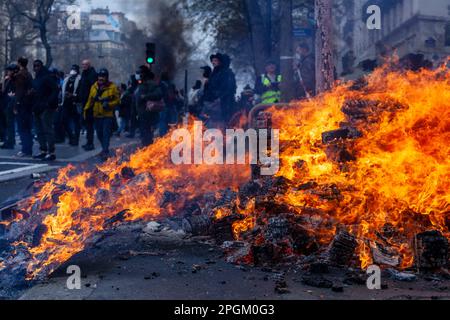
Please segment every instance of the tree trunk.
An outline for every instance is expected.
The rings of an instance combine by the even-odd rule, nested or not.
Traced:
[[[46,52],[46,62],[45,66],[48,68],[52,66],[53,60],[52,53],[52,49],[48,41],[47,32],[47,30],[45,24],[39,27],[40,37],[42,44],[43,45]]]
[[[267,55],[268,57],[272,57],[272,19],[273,5],[273,1],[271,0],[266,0],[266,25],[267,33],[266,40],[267,50]]]
[[[260,6],[259,7],[258,1],[252,0],[245,0],[245,4],[248,17],[248,23],[251,36],[253,56],[254,56],[254,65],[256,77],[264,72],[266,62],[269,57],[269,53],[268,42],[267,37],[271,38],[270,37],[265,26]]]
[[[290,102],[294,97],[295,88],[294,87],[293,53],[293,39],[292,4],[292,0],[285,0],[280,2],[280,13],[281,17],[280,34],[280,65],[282,78],[281,89],[281,100],[284,102]]]
[[[315,0],[315,13],[317,25],[316,36],[316,92],[319,93],[326,91],[332,88],[334,81],[334,66],[332,50],[333,46],[333,40],[332,35],[333,31],[332,22],[332,0]]]

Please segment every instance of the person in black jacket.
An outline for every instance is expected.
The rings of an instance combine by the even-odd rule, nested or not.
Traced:
[[[117,131],[114,133],[119,137],[124,132],[129,129],[129,124],[133,100],[132,95],[128,89],[127,85],[122,83],[120,87],[120,94],[121,92],[120,103],[118,110],[119,126]]]
[[[62,113],[61,111],[62,117],[63,127],[69,138],[69,144],[73,146],[78,146],[79,142],[80,131],[81,111],[77,104],[77,100],[79,92],[79,83],[81,78],[80,73],[80,69],[78,65],[72,65],[69,75],[65,78],[62,86],[61,101]]]
[[[6,122],[6,130],[5,142],[0,148],[3,149],[14,149],[15,143],[15,115],[14,111],[16,102],[16,89],[14,80],[15,76],[19,70],[19,67],[15,64],[10,64],[6,69],[6,74],[4,83],[3,88],[3,111],[5,116]]]
[[[33,69],[35,73],[35,77],[32,84],[33,103],[33,111],[35,122],[35,127],[37,134],[41,153],[33,158],[47,161],[52,161],[56,159],[55,152],[55,146],[53,122],[55,115],[55,111],[58,106],[58,94],[59,96],[58,84],[52,76],[41,60],[35,60],[33,64]]]
[[[233,112],[235,100],[236,88],[236,82],[234,73],[230,68],[231,59],[225,54],[218,53],[209,57],[214,68],[205,86],[204,93],[204,108],[203,110],[204,116],[208,118],[206,125],[211,128],[221,128]]]
[[[84,60],[82,63],[82,69],[81,78],[79,82],[79,87],[78,102],[84,107],[88,100],[91,88],[95,84],[97,80],[97,73],[93,67],[91,66],[91,62],[88,60]],[[87,142],[83,147],[86,151],[94,150],[94,118],[92,108],[86,114],[84,120],[84,124],[86,128],[86,132]]]
[[[20,69],[15,77],[16,95],[16,114],[18,131],[20,136],[21,144],[21,151],[15,156],[20,157],[31,157],[33,144],[32,127],[33,120],[32,113],[32,103],[30,94],[33,79],[27,67],[28,65],[28,59],[24,57],[20,57],[18,60],[18,64]]]

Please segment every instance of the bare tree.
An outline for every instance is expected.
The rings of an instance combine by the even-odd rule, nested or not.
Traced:
[[[283,80],[281,84],[282,101],[287,102],[291,101],[294,97],[295,90],[294,85],[293,55],[293,41],[292,0],[285,0],[280,2],[280,12],[282,18],[280,31],[280,64]]]
[[[75,0],[30,0],[25,4],[20,0],[11,0],[10,2],[16,12],[28,20],[38,32],[40,40],[46,52],[46,66],[50,67],[53,61],[52,50],[48,37],[48,24],[52,16],[54,7],[58,5],[69,4],[73,3]]]
[[[5,66],[13,59],[17,58],[20,55],[25,53],[25,48],[37,38],[37,33],[24,17],[17,13],[10,1],[0,0],[0,34],[2,48],[1,53],[2,62]]]
[[[246,0],[245,5],[248,27],[250,34],[254,61],[254,65],[255,73],[258,74],[262,73],[264,70],[265,64],[267,60],[270,56],[271,46],[271,38],[269,25],[272,25],[269,23],[265,23],[260,5],[259,5],[258,1],[252,0]]]
[[[317,25],[316,36],[316,92],[318,93],[323,92],[332,88],[334,81],[333,43],[332,35],[333,31],[332,16],[332,0],[315,0],[315,9]]]

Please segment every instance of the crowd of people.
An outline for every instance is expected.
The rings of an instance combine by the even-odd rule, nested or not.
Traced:
[[[183,105],[183,98],[164,73],[157,80],[148,65],[142,65],[126,84],[117,85],[109,78],[109,71],[104,68],[96,71],[89,60],[82,61],[81,66],[74,64],[67,75],[55,69],[47,69],[41,60],[34,60],[32,67],[33,75],[28,71],[28,60],[22,57],[5,68],[5,77],[0,89],[0,134],[1,148],[14,150],[17,143],[16,134],[20,137],[21,150],[15,155],[20,158],[27,157],[48,161],[56,161],[55,144],[68,142],[72,146],[79,146],[83,130],[87,141],[82,147],[87,151],[95,150],[95,134],[101,146],[99,156],[106,160],[110,154],[110,140],[114,134],[118,136],[127,133],[127,137],[134,138],[136,131],[139,131],[143,145],[152,144],[154,130],[159,126],[159,134],[163,136],[168,130],[169,124],[178,122],[177,116]],[[39,145],[39,152],[33,155],[33,145],[36,140]]]
[[[46,68],[41,60],[35,60],[32,65],[33,76],[28,69],[28,60],[23,57],[6,67],[4,79],[0,89],[0,140],[2,149],[15,149],[17,132],[20,138],[21,150],[16,157],[31,157],[45,161],[52,161],[56,160],[55,144],[68,142],[71,146],[78,146],[83,132],[86,140],[82,147],[87,151],[95,150],[95,135],[102,147],[99,156],[104,160],[110,156],[110,142],[113,135],[134,138],[138,132],[142,145],[147,146],[153,143],[155,133],[163,137],[171,127],[179,123],[186,111],[204,121],[206,127],[223,129],[233,118],[236,114],[248,113],[256,103],[279,103],[281,96],[280,85],[283,80],[277,69],[276,63],[272,61],[267,62],[265,73],[257,77],[254,89],[248,84],[236,100],[237,87],[235,75],[230,66],[231,60],[227,54],[217,53],[210,56],[211,65],[202,67],[203,72],[202,79],[197,80],[189,92],[177,89],[167,73],[154,74],[150,65],[142,65],[130,78],[127,84],[116,85],[110,77],[107,69],[103,68],[96,71],[89,60],[82,61],[81,66],[73,64],[67,75],[59,70]],[[298,66],[298,78],[305,95],[312,93],[311,80],[301,75],[301,67],[307,64],[303,63]],[[308,48],[300,47],[298,52],[302,60],[308,59]],[[33,155],[33,146],[35,139],[39,145],[39,152]]]

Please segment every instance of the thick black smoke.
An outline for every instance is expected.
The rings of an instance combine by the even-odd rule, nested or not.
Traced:
[[[145,4],[140,3],[140,7],[144,8],[144,13],[138,16],[138,29],[131,30],[127,31],[126,40],[128,44],[136,54],[135,60],[137,65],[145,63],[145,42],[153,42],[156,44],[156,63],[153,70],[158,73],[163,72],[168,72],[171,78],[175,77],[176,73],[184,67],[192,51],[190,36],[192,28],[182,11],[182,9],[176,2],[164,0],[145,0]],[[123,11],[128,11],[125,4],[124,5]]]

